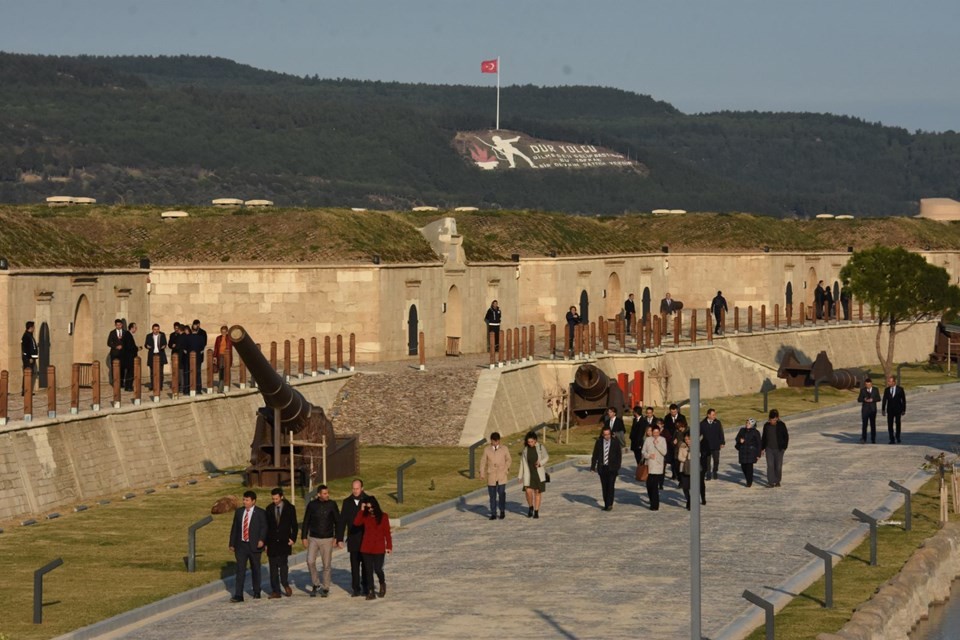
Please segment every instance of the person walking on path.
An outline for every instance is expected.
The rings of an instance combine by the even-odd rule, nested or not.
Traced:
[[[518,476],[524,489],[528,507],[527,517],[537,519],[541,505],[542,495],[546,488],[547,476],[545,469],[545,465],[550,458],[545,446],[538,442],[538,437],[535,432],[531,431],[526,434],[524,447],[521,453],[521,461]]]
[[[659,491],[664,473],[667,450],[666,440],[660,434],[660,426],[656,425],[652,428],[651,437],[645,441],[642,451],[643,457],[649,469],[646,485],[650,503],[650,511],[659,511]]]
[[[605,424],[600,435],[595,444],[591,460],[591,472],[597,472],[600,478],[604,511],[612,511],[614,502],[615,483],[622,463],[622,448],[617,440],[613,438],[611,428]]]
[[[877,406],[881,401],[879,390],[873,387],[871,378],[868,377],[864,379],[864,387],[860,391],[857,402],[861,404],[862,435],[860,441],[861,444],[865,443],[867,438],[867,428],[868,422],[870,427],[870,437],[872,443],[876,443],[876,426]]]
[[[484,449],[479,466],[479,475],[482,481],[486,479],[490,505],[490,520],[497,520],[497,509],[499,505],[499,519],[505,519],[506,485],[511,461],[511,457],[508,448],[501,445],[501,438],[499,432],[493,432],[490,436],[490,444]]]
[[[901,443],[901,420],[906,410],[906,399],[905,392],[901,386],[897,385],[896,379],[893,375],[887,377],[887,386],[883,393],[882,404],[882,414],[886,416],[888,426],[889,444]]]
[[[289,584],[289,572],[288,559],[292,552],[292,548],[298,535],[298,521],[295,506],[285,499],[282,489],[278,487],[271,491],[272,505],[266,509],[267,523],[267,534],[266,541],[271,589],[270,599],[277,599],[281,597],[281,586],[286,596],[292,596],[292,590]]]
[[[355,479],[351,486],[351,494],[344,499],[341,506],[340,518],[336,538],[338,547],[343,549],[345,536],[347,549],[350,556],[352,584],[352,597],[357,597],[365,595],[372,589],[370,583],[366,582],[363,576],[362,567],[361,547],[364,527],[353,524],[356,516],[361,510],[363,504],[367,499],[363,486],[363,480]]]
[[[487,329],[487,340],[486,349],[489,349],[490,335],[493,334],[494,340],[494,348],[495,352],[500,352],[500,331],[502,314],[497,300],[493,300],[490,307],[486,312],[484,319]]]
[[[781,487],[782,471],[784,452],[788,448],[789,434],[785,423],[780,420],[778,409],[772,409],[769,413],[769,419],[764,425],[761,437],[761,456],[766,455],[767,461],[767,478],[769,487]]]
[[[752,486],[754,477],[754,465],[759,459],[762,445],[760,432],[756,428],[756,420],[751,417],[746,420],[745,426],[740,429],[736,437],[735,447],[738,451],[739,462],[748,488]]]
[[[367,496],[366,501],[354,519],[353,525],[363,527],[363,538],[361,544],[364,578],[369,589],[365,599],[372,600],[385,597],[386,592],[385,579],[383,567],[386,554],[392,553],[392,540],[388,513],[383,512],[376,498],[372,496]],[[379,593],[375,593],[373,587],[373,578],[374,574],[378,577],[380,587]]]
[[[691,459],[691,435],[688,431],[684,431],[682,435],[682,439],[677,448],[677,455],[680,466],[680,482],[683,493],[686,500],[686,509],[690,511],[691,505],[691,495],[690,497],[692,468]],[[706,506],[705,489],[705,484],[704,461],[701,455],[700,480],[700,490],[701,504]]]
[[[634,454],[636,462],[639,465],[642,461],[642,449],[644,437],[644,433],[648,423],[642,418],[642,409],[640,405],[636,405],[633,409],[633,420],[630,432],[630,449]]]
[[[267,528],[266,515],[263,509],[256,506],[257,495],[252,489],[243,493],[243,506],[236,510],[230,533],[229,550],[234,553],[236,562],[235,591],[230,601],[234,603],[243,602],[244,587],[247,564],[250,563],[253,594],[253,599],[261,599],[261,555],[266,544]]]
[[[336,542],[336,535],[340,525],[340,513],[335,502],[330,500],[329,491],[327,485],[320,485],[317,490],[317,497],[307,505],[301,531],[302,544],[307,550],[307,565],[311,578],[311,598],[319,593],[321,597],[327,597],[332,583],[332,552]],[[321,587],[317,566],[317,556],[320,555],[323,571],[323,582]]]
[[[727,303],[720,290],[718,290],[716,295],[711,302],[711,310],[715,318],[715,324],[714,335],[722,335],[722,322],[723,314],[728,313],[728,308]]]
[[[722,424],[716,417],[716,412],[713,408],[709,408],[705,419],[701,421],[700,426],[701,432],[707,445],[712,461],[712,472],[707,471],[706,479],[718,479],[718,473],[720,454],[721,449],[725,446],[725,439]]]

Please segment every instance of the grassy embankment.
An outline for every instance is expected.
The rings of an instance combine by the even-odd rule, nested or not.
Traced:
[[[25,528],[6,522],[0,540],[0,557],[5,558],[4,577],[0,584],[0,596],[8,612],[0,622],[0,632],[14,638],[48,638],[232,574],[234,561],[226,545],[231,516],[216,516],[213,523],[199,531],[197,573],[187,574],[182,559],[186,551],[186,527],[208,514],[210,506],[219,497],[243,492],[237,474],[203,479],[190,486],[181,479],[178,490],[159,486],[156,493],[124,501],[113,495],[110,505],[97,505],[77,514],[62,508],[63,517]],[[467,451],[456,447],[361,447],[361,474],[370,492],[383,498],[386,509],[394,518],[482,487],[481,481],[467,479]],[[770,393],[770,407],[778,407],[784,416],[854,400],[853,392],[822,389],[819,404],[812,403],[812,389],[783,389]],[[746,416],[760,416],[763,396],[754,394],[727,398],[704,399],[704,403],[715,407],[730,429],[736,429]],[[32,571],[59,556],[65,563],[45,579],[44,624],[32,625]],[[597,428],[583,427],[571,430],[570,444],[557,444],[551,431],[547,435],[552,458],[558,462],[567,455],[589,453]],[[922,384],[937,384],[949,380],[935,370],[905,369],[903,382],[907,388]],[[405,474],[405,503],[397,506],[390,494],[395,491],[395,467],[414,456],[418,461]],[[340,499],[349,493],[350,478],[330,482],[333,497]],[[860,579],[868,595],[882,580],[876,570]],[[521,435],[510,436],[507,443],[516,451]],[[893,553],[881,551],[884,568]],[[261,491],[263,503],[269,499],[266,491]],[[296,504],[302,513],[303,502]]]

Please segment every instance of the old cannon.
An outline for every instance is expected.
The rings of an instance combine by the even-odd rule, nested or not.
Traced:
[[[820,351],[812,364],[802,364],[793,349],[789,349],[784,352],[778,372],[778,377],[785,379],[789,387],[799,387],[812,386],[818,381],[825,382],[838,389],[851,389],[859,387],[866,374],[861,369],[851,368],[835,369],[829,359],[825,351]]]
[[[314,406],[278,374],[264,357],[251,337],[241,325],[234,325],[229,330],[229,336],[237,353],[247,367],[263,398],[265,406],[258,409],[251,451],[250,465],[246,470],[247,486],[278,486],[291,483],[291,472],[298,475],[297,481],[302,485],[310,485],[323,478],[337,478],[355,475],[358,469],[358,438],[352,435],[336,437],[332,425],[322,408]],[[293,445],[291,461],[291,438]]]
[[[577,368],[573,381],[570,385],[569,404],[570,416],[578,424],[594,424],[601,421],[603,415],[609,407],[617,407],[618,415],[622,415],[625,408],[625,399],[623,391],[615,381],[611,381],[602,370],[592,364],[584,364]]]

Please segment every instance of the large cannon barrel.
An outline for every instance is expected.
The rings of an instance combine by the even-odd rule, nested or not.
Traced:
[[[238,354],[249,370],[268,408],[280,411],[281,427],[289,432],[298,433],[306,426],[314,407],[297,391],[283,380],[260,351],[254,341],[242,326],[234,325],[229,330],[229,336]],[[273,416],[271,411],[268,420],[273,421]]]
[[[577,370],[574,377],[575,391],[582,397],[591,401],[597,401],[604,397],[608,390],[609,380],[605,373],[597,367],[591,364],[583,364]]]

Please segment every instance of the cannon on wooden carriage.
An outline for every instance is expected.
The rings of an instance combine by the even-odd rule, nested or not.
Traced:
[[[610,380],[602,370],[591,364],[584,364],[577,368],[573,381],[570,385],[569,402],[570,417],[578,424],[592,424],[599,423],[608,408],[612,406],[617,408],[619,416],[626,410],[624,393],[616,381]]]
[[[820,351],[812,364],[803,364],[799,359],[793,349],[789,349],[784,352],[777,375],[787,381],[788,387],[798,387],[813,386],[818,380],[823,381],[838,389],[851,389],[860,387],[867,373],[857,368],[847,368],[835,369],[825,351]]]
[[[228,332],[234,347],[255,381],[266,406],[258,408],[251,450],[250,466],[246,470],[246,482],[248,486],[279,486],[290,483],[292,470],[297,476],[297,482],[302,485],[314,484],[325,475],[328,479],[355,475],[359,467],[358,437],[353,435],[337,437],[322,408],[314,406],[276,372],[243,327],[235,324]],[[290,443],[292,438],[294,443],[292,465]],[[325,444],[326,452],[321,448],[319,444]]]

